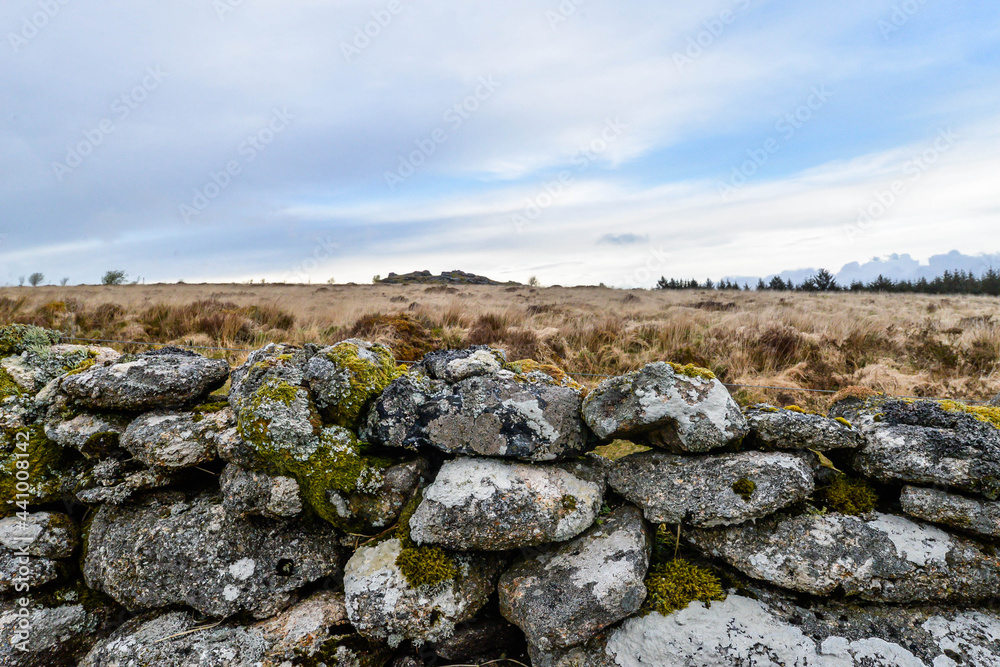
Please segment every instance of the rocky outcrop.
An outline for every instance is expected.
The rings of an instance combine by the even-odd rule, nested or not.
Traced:
[[[588,394],[583,406],[583,415],[589,427],[602,439],[622,438],[636,440],[678,452],[701,453],[741,441],[748,431],[746,421],[740,409],[724,386],[706,369],[655,362],[638,371],[604,381]]]
[[[501,551],[567,540],[579,534],[593,523],[601,506],[604,483],[593,478],[591,472],[579,466],[569,468],[504,462],[491,459],[457,459],[443,464],[434,482],[424,491],[422,501],[408,523],[412,538],[417,544],[434,544],[457,550]]]
[[[613,463],[608,479],[609,485],[619,494],[641,507],[647,519],[653,523],[684,524],[700,527],[732,525],[766,516],[811,496],[814,490],[812,467],[801,457],[786,453],[748,452],[715,456],[679,456],[656,451],[651,451],[628,456]]]

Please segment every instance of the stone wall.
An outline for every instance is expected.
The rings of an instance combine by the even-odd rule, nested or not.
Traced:
[[[1000,664],[1000,410],[946,402],[898,400],[860,390],[841,392],[827,416],[763,405],[742,409],[706,369],[659,362],[587,390],[555,367],[508,359],[490,348],[435,352],[407,370],[381,345],[351,339],[327,347],[267,345],[238,367],[172,347],[124,357],[111,349],[56,344],[59,334],[11,324],[0,331],[0,666],[213,666],[527,664],[539,666],[734,665],[986,667]]]

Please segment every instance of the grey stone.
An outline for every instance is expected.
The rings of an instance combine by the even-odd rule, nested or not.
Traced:
[[[787,453],[751,451],[713,456],[679,456],[656,451],[651,451],[623,457],[614,463],[608,478],[609,485],[617,492],[642,508],[647,519],[653,523],[686,524],[699,527],[732,525],[769,515],[787,506],[808,498],[814,492],[814,481],[811,466],[803,457]]]
[[[407,638],[417,644],[439,641],[450,637],[458,624],[473,617],[483,606],[494,589],[503,561],[479,554],[453,554],[460,576],[433,585],[427,584],[414,588],[409,585],[396,562],[402,548],[400,539],[393,538],[371,546],[363,546],[356,551],[344,568],[344,587],[347,611],[352,625],[366,638],[385,642],[394,647]]]
[[[224,431],[235,426],[235,417],[229,409],[206,413],[161,411],[145,413],[132,421],[121,437],[121,445],[145,465],[153,469],[174,470],[195,466],[213,460],[216,454],[216,440]]]
[[[268,377],[250,396],[238,411],[238,429],[240,438],[265,461],[275,452],[297,459],[303,460],[316,450],[319,442],[319,419],[306,388],[293,385],[274,377]]]
[[[412,461],[404,462],[374,471],[375,479],[367,489],[348,492],[329,488],[326,493],[327,500],[343,521],[344,526],[362,531],[379,531],[395,523],[405,506],[423,484],[429,473],[429,462],[425,459],[419,458]]]
[[[133,461],[126,462],[115,456],[97,462],[87,471],[79,476],[79,480],[76,486],[76,497],[82,502],[92,504],[108,503],[115,504],[123,503],[139,491],[162,488],[172,483],[173,477],[164,471],[147,469],[139,466]]]
[[[603,381],[589,393],[583,405],[583,415],[587,424],[600,439],[620,438],[639,441],[676,451],[697,453],[709,451],[741,440],[749,432],[743,413],[723,385],[716,379],[676,372],[673,366],[664,362],[654,362],[637,371]]]
[[[898,603],[983,600],[995,596],[1000,578],[1000,560],[995,553],[974,541],[950,535],[934,527],[917,523],[900,516],[874,513],[865,518],[837,514],[770,517],[759,521],[721,529],[696,529],[688,532],[687,537],[698,549],[710,556],[722,559],[748,576],[788,589],[826,597],[838,590],[865,600]]]
[[[79,529],[68,515],[51,512],[37,512],[22,516],[10,517],[0,520],[0,544],[13,551],[23,551],[34,557],[59,559],[71,557],[79,543]]]
[[[934,489],[907,486],[903,489],[900,499],[902,510],[913,517],[990,537],[1000,537],[1000,502],[980,501]]]
[[[230,374],[227,361],[209,359],[188,351],[172,348],[165,348],[130,357],[123,357],[110,366],[95,367],[78,374],[68,376],[61,382],[61,389],[73,399],[75,403],[85,408],[136,411],[173,407],[193,402],[222,385]]]
[[[272,518],[285,518],[295,516],[301,513],[303,509],[299,486],[293,478],[281,476],[272,476],[265,473],[249,470],[234,464],[228,464],[220,476],[220,487],[223,497],[223,504],[229,512],[239,516],[256,515]]]
[[[61,561],[48,558],[21,555],[18,551],[4,547],[0,547],[0,595],[17,592],[18,587],[26,585],[31,589],[36,589],[42,585],[67,579],[69,568]]]
[[[495,374],[506,366],[506,355],[503,350],[490,348],[486,346],[480,345],[461,350],[439,350],[428,353],[418,364],[418,368],[434,379],[441,380],[450,383],[455,383],[474,376]]]
[[[435,544],[458,550],[500,551],[571,539],[590,526],[600,510],[604,489],[602,481],[587,478],[588,471],[582,466],[533,465],[482,458],[461,458],[444,463],[433,483],[424,490],[422,501],[410,520],[411,537],[417,544]]]
[[[1000,393],[999,393],[991,399],[988,404],[990,406],[1000,406]]]
[[[812,414],[760,404],[747,409],[745,414],[752,436],[757,444],[765,448],[784,449],[811,449],[817,451],[825,451],[833,449],[856,449],[864,443],[864,437],[849,424],[817,414]]]
[[[642,665],[668,665],[672,667],[721,667],[731,665],[783,665],[799,667],[931,667],[993,667],[1000,658],[1000,616],[993,612],[926,611],[921,609],[881,608],[879,621],[857,623],[844,634],[829,634],[829,620],[817,634],[809,624],[811,610],[799,608],[792,618],[762,599],[731,595],[724,601],[706,606],[699,601],[666,617],[656,613],[629,619],[599,640],[566,654],[542,656],[532,662],[538,667],[638,667]],[[875,616],[864,607],[844,611],[865,620]]]
[[[46,436],[61,446],[76,449],[88,459],[99,459],[107,457],[119,449],[121,437],[131,421],[130,416],[102,413],[79,412],[68,418],[60,408],[61,401],[57,400],[47,416],[44,425]]]
[[[591,448],[591,439],[580,415],[582,393],[579,387],[559,382],[544,373],[518,373],[508,370],[501,370],[488,374],[472,374],[451,385],[422,375],[418,369],[393,382],[371,407],[362,436],[370,441],[413,449],[428,445],[453,454],[515,458],[528,461],[550,461],[570,457]],[[451,362],[473,363],[471,356]],[[487,351],[479,351],[484,358],[494,359]],[[465,369],[455,377],[467,375]]]
[[[106,604],[81,601],[79,592],[73,588],[64,588],[37,600],[33,594],[26,598],[17,597],[8,601],[0,601],[0,665],[7,667],[76,667],[79,657],[110,631],[121,616],[121,609],[108,600]],[[23,607],[18,602],[25,598],[28,604]],[[21,627],[24,621],[28,627]]]
[[[241,519],[228,514],[218,496],[202,494],[187,502],[180,493],[167,493],[120,506],[103,505],[95,516],[90,529],[83,570],[88,586],[106,593],[131,610],[141,610],[182,603],[211,616],[227,616],[245,610],[260,618],[275,614],[293,602],[295,591],[308,583],[337,573],[341,561],[334,531],[326,525]]]
[[[586,642],[599,631],[637,612],[646,596],[644,581],[649,563],[651,540],[638,509],[628,506],[618,509],[577,538],[544,551],[536,556],[518,562],[502,575],[498,585],[501,613],[524,631],[531,645],[542,650],[563,649]]]
[[[433,644],[434,655],[446,660],[467,663],[483,664],[493,660],[498,660],[511,655],[511,647],[524,642],[519,629],[502,618],[477,618],[458,624],[451,636]]]
[[[52,381],[65,375],[69,371],[82,367],[86,364],[102,365],[112,362],[120,355],[116,351],[106,348],[62,344],[49,346],[43,350],[27,350],[18,355],[0,359],[0,369],[11,377],[21,390],[29,394],[35,394]]]
[[[937,402],[924,400],[910,402],[877,397],[862,403],[856,400],[842,401],[831,408],[830,414],[845,416],[864,434],[867,443],[855,454],[854,467],[864,475],[882,481],[900,481],[915,484],[940,485],[983,495],[992,501],[1000,498],[1000,429],[958,409],[948,410]]]
[[[268,379],[286,383],[297,387],[303,384],[306,363],[316,352],[316,346],[308,345],[303,348],[285,344],[272,343],[250,353],[246,361],[232,371],[229,398],[230,405],[238,416],[252,395]]]

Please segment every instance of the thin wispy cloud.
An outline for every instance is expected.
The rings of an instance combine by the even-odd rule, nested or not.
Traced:
[[[385,3],[257,0],[219,15],[211,3],[67,5],[30,39],[20,37],[24,19],[38,10],[35,1],[11,0],[0,11],[8,48],[0,50],[0,84],[6,92],[0,134],[0,283],[37,270],[92,283],[112,265],[153,280],[309,279],[367,280],[376,273],[460,268],[524,281],[534,266],[542,282],[626,284],[643,280],[652,261],[662,273],[684,275],[760,274],[801,266],[836,265],[904,251],[920,259],[951,248],[979,253],[996,220],[996,102],[1000,101],[998,31],[983,29],[996,9],[983,1],[944,6],[927,3],[892,31],[883,26],[895,3],[869,0],[818,6],[772,0],[715,0],[705,3],[582,3],[574,13],[560,14],[560,4],[521,1],[475,7],[449,0],[429,6],[409,2],[366,42],[356,37]],[[949,128],[960,137],[915,179],[901,170]],[[844,232],[898,178],[908,187],[863,229]],[[278,132],[274,114],[288,116]]]

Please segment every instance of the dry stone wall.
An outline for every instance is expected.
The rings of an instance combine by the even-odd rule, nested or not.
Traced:
[[[949,402],[899,400],[857,389],[839,395],[828,416],[762,404],[742,409],[706,369],[659,362],[587,390],[557,369],[483,347],[435,352],[407,370],[381,345],[353,339],[326,346],[267,345],[238,367],[171,346],[130,356],[104,348],[58,344],[58,333],[11,324],[0,328],[0,661],[4,667],[245,666],[388,666],[472,664],[598,667],[739,665],[988,667],[1000,664],[1000,409]]]

